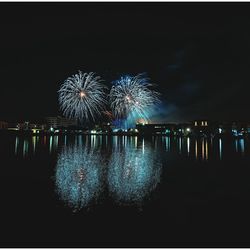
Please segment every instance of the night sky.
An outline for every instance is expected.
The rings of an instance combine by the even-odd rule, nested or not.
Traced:
[[[155,3],[77,3],[73,4],[39,3],[0,3],[0,29],[1,33],[0,42],[1,51],[0,60],[1,83],[0,100],[0,120],[30,120],[40,119],[45,116],[52,116],[60,114],[57,91],[61,83],[68,77],[80,70],[88,72],[93,71],[102,77],[107,85],[124,74],[132,75],[145,72],[153,83],[157,84],[156,89],[162,93],[162,103],[158,116],[153,119],[162,122],[171,122],[188,121],[198,118],[206,118],[212,120],[250,120],[249,108],[250,104],[249,90],[250,80],[250,4],[200,3]]]

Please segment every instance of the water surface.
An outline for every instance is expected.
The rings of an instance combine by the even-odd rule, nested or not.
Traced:
[[[249,245],[248,230],[244,228],[249,226],[250,174],[250,151],[248,138],[207,138],[153,137],[145,138],[134,136],[98,136],[71,135],[67,136],[2,136],[0,142],[1,164],[0,187],[1,201],[1,235],[0,242],[2,246],[97,246],[216,246]]]

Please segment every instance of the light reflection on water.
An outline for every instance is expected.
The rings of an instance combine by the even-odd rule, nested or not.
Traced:
[[[36,146],[36,138],[37,140],[36,136],[32,136],[32,142],[33,150],[33,154],[35,154]]]
[[[199,161],[205,162],[211,160],[222,161],[228,159],[233,155],[241,158],[250,156],[249,145],[249,139],[245,138],[235,138],[228,140],[220,138],[164,137],[157,137],[147,138],[123,136],[100,136],[96,135],[86,136],[81,135],[71,136],[57,136],[45,136],[15,137],[13,143],[13,151],[15,155],[23,158],[34,157],[41,151],[45,152],[45,155],[52,155],[57,159],[55,175],[56,190],[61,200],[63,201],[75,210],[88,206],[101,197],[104,186],[113,202],[115,202],[119,205],[129,204],[138,205],[142,204],[154,191],[161,179],[162,167],[168,167],[168,156],[180,157],[184,157],[188,160]]]
[[[59,195],[62,200],[66,202],[72,207],[77,210],[88,205],[88,203],[97,198],[101,190],[101,176],[103,164],[102,159],[100,153],[92,149],[85,147],[84,149],[80,144],[75,144],[75,145],[63,147],[61,153],[59,153],[56,168],[56,172],[55,176],[56,180],[56,188]]]
[[[18,151],[19,143],[19,139],[16,135],[15,144],[15,155],[17,155]]]
[[[242,155],[244,155],[245,151],[245,141],[242,139],[238,140],[240,141],[240,146]]]
[[[188,136],[187,141],[187,150],[189,156],[190,153],[190,138]]]
[[[112,142],[113,146],[111,150],[111,157],[106,161],[107,156],[106,151],[103,155],[99,147],[102,140],[95,136],[91,136],[83,142],[81,137],[75,138],[75,140],[71,145],[63,146],[58,156],[55,178],[57,192],[62,200],[66,202],[71,207],[76,211],[87,206],[93,201],[97,200],[103,188],[105,182],[112,198],[120,204],[140,203],[157,185],[160,181],[161,168],[161,164],[154,151],[149,143],[145,143],[144,139],[139,141],[137,137],[113,137]],[[102,179],[106,171],[106,179]]]
[[[220,137],[219,142],[219,154],[221,160],[222,158],[222,141]]]
[[[182,138],[180,136],[178,141],[179,143],[179,152],[181,155],[182,149]]]
[[[23,143],[23,157],[25,158],[28,154],[29,144],[27,139],[25,139]]]
[[[50,136],[49,141],[49,151],[51,154],[52,150],[52,146],[53,136]]]
[[[242,157],[246,156],[249,148],[249,139],[245,138],[233,138],[231,143],[220,138],[196,138],[188,137],[184,138],[166,137],[152,137],[151,140],[151,145],[155,150],[163,149],[167,152],[175,152],[181,155],[185,155],[192,159],[208,161],[211,157],[213,158],[217,157],[219,160],[223,160],[224,157],[228,157],[228,155],[224,153],[226,147],[230,147],[232,152]],[[48,149],[49,154],[57,154],[58,149],[64,145],[66,146],[70,140],[72,144],[72,136],[70,137],[66,135],[60,136],[56,135],[54,136],[40,136],[22,137],[16,136],[15,138],[13,151],[16,156],[21,156],[24,158],[28,157],[32,154],[35,155],[38,148],[42,147]],[[93,135],[89,136],[78,135],[74,137],[73,143],[78,144],[81,146],[86,145],[89,147],[95,148],[101,145],[103,148],[109,148],[111,142],[114,148],[115,148],[121,145],[127,145],[133,144],[133,147],[137,148],[140,143],[143,152],[145,149],[145,139],[138,137],[116,136],[110,137],[106,135],[104,136]]]
[[[140,203],[157,185],[160,181],[161,169],[162,164],[156,156],[157,156],[156,152],[154,151],[149,143],[145,143],[144,138],[141,142],[141,145],[137,144],[137,138],[133,139],[128,144],[116,147],[115,145],[113,148],[111,158],[109,162],[108,169],[108,184],[110,192],[113,198],[120,203],[124,204],[131,203]]]

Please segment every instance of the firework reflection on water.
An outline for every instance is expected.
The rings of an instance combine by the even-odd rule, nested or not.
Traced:
[[[143,140],[137,148],[134,144],[128,143],[122,147],[121,145],[118,147],[114,147],[109,163],[108,174],[108,183],[110,192],[115,200],[120,204],[141,204],[148,195],[155,189],[157,185],[160,181],[161,172],[161,168],[162,164],[157,158],[157,154],[150,145]],[[137,139],[136,142],[137,145]]]
[[[62,200],[68,203],[72,207],[77,210],[87,206],[90,202],[96,200],[99,194],[102,189],[102,160],[100,154],[94,150],[75,144],[74,146],[70,146],[64,147],[59,155],[57,164],[56,169],[56,185],[57,191]]]

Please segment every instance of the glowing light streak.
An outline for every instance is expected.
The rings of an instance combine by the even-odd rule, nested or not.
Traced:
[[[33,153],[35,153],[36,147],[36,136],[32,136],[32,141],[33,149]]]
[[[240,144],[241,154],[244,155],[245,151],[244,139],[240,139],[239,142]]]
[[[178,141],[179,147],[179,152],[181,155],[182,147],[182,138],[180,136]]]
[[[29,145],[28,140],[25,139],[23,145],[23,157],[26,157],[28,153],[28,147]]]
[[[208,160],[208,141],[206,139],[205,146],[205,151],[206,153],[205,152],[206,160]]]
[[[17,155],[18,147],[19,143],[19,139],[16,135],[15,146],[15,155]]]
[[[205,158],[205,154],[204,153],[205,149],[204,144],[204,138],[202,138],[202,160],[206,159]]]
[[[187,147],[188,157],[190,153],[190,138],[188,136],[187,141]]]
[[[235,139],[235,147],[237,153],[238,151],[238,141],[239,140]]]
[[[54,137],[50,136],[49,145],[49,151],[51,154],[52,150],[52,144],[53,138]]]
[[[168,135],[166,138],[165,136],[166,144],[166,151],[169,152],[170,148],[170,138]]]
[[[197,160],[198,158],[198,148],[197,139],[195,139],[195,156]]]
[[[58,146],[58,135],[56,135],[55,137],[54,135],[53,148],[55,150],[56,150]]]
[[[221,161],[222,158],[222,140],[220,137],[219,142],[219,157]]]

